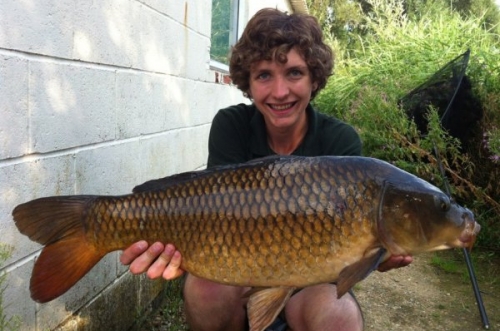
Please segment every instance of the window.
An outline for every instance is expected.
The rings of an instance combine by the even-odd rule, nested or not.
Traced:
[[[211,58],[211,65],[219,69],[228,71],[228,68],[230,47],[236,43],[238,36],[238,20],[240,0],[212,0],[211,42],[210,54]]]

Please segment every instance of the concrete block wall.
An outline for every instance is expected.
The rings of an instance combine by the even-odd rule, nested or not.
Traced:
[[[239,102],[247,102],[234,87],[215,83],[216,73],[209,68],[211,1],[115,0],[84,1],[64,0],[1,0],[0,8],[0,244],[14,247],[11,256],[0,268],[0,273],[5,275],[3,300],[6,317],[17,316],[21,322],[21,330],[125,330],[161,289],[163,282],[130,275],[118,261],[118,253],[108,255],[83,279],[65,295],[47,304],[37,304],[29,297],[29,281],[33,265],[41,247],[20,234],[13,223],[11,212],[17,204],[43,196],[77,194],[122,194],[130,192],[134,186],[150,179],[205,167],[207,155],[207,138],[212,118],[218,109]]]

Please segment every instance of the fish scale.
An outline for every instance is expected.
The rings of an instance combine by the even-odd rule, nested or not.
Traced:
[[[304,190],[304,182],[312,184],[313,176],[298,177],[297,181],[290,180],[290,176],[283,180],[273,180],[273,176],[279,175],[290,170],[276,167],[269,170],[267,175],[260,169],[248,176],[249,180],[256,178],[261,178],[258,192],[251,192],[250,204],[246,205],[246,195],[239,192],[242,187],[252,187],[244,181],[235,182],[240,178],[246,178],[235,173],[218,179],[217,183],[221,184],[219,191],[228,195],[223,199],[219,195],[208,197],[208,201],[200,201],[201,209],[208,209],[207,214],[216,214],[221,207],[225,209],[225,218],[229,218],[232,214],[236,220],[242,218],[249,219],[240,225],[241,242],[246,246],[248,251],[262,255],[261,259],[256,260],[257,264],[262,267],[274,259],[275,254],[267,247],[272,244],[270,238],[274,238],[274,252],[278,251],[279,242],[274,234],[275,228],[262,215],[269,215],[271,210],[277,211],[290,209],[290,204],[305,209],[304,203],[298,203],[289,197],[288,191],[282,191],[283,184],[288,180],[288,189],[301,187],[302,197],[311,194],[310,190]],[[233,236],[226,233],[224,225],[228,223],[216,218],[208,217],[208,221],[202,223],[206,226],[200,228],[185,225],[193,221],[188,217],[181,220],[174,220],[173,224],[185,224],[184,228],[175,229],[179,237],[182,237],[183,229],[189,229],[190,233],[198,231],[208,233],[208,241],[202,240],[198,246],[194,245],[184,247],[181,243],[175,245],[186,259],[190,259],[188,254],[196,255],[207,243],[211,249],[206,250],[215,255],[221,255],[221,259],[216,260],[217,268],[238,269],[238,276],[244,275],[248,278],[256,279],[255,268],[250,268],[254,263],[254,258],[251,254],[247,254],[247,261],[228,259],[225,255],[220,253],[229,246],[242,246],[234,243]],[[303,246],[312,245],[310,236],[304,235],[304,221],[292,215],[286,216],[288,226],[284,233],[291,235],[286,240],[290,241],[292,248],[287,250],[288,255],[284,256],[286,260],[304,258],[309,254],[309,250],[293,252]],[[194,192],[205,192],[191,186],[178,191],[174,189],[167,192],[171,202],[176,201],[177,205],[173,206],[171,213],[175,214],[175,209],[181,209],[186,205],[190,205]],[[229,201],[238,201],[241,210],[233,210]],[[162,239],[175,243],[177,239],[165,234]],[[305,225],[315,221],[310,216]],[[274,220],[277,215],[270,214],[269,220]],[[274,196],[273,200],[264,198],[267,196]],[[238,251],[232,250],[232,255],[237,255]],[[322,231],[322,226],[316,226],[317,230]],[[199,185],[198,181],[194,181],[194,186]],[[179,240],[183,242],[193,242],[189,240]],[[320,251],[327,253],[326,248]],[[270,178],[267,182],[261,180]],[[263,275],[267,281],[268,275]],[[312,209],[305,212],[312,213]],[[216,273],[217,269],[210,272]],[[241,270],[242,267],[250,266]]]
[[[17,206],[13,212],[15,224],[23,234],[45,246],[35,263],[30,285],[32,298],[40,302],[50,301],[67,291],[107,253],[128,247],[137,241],[172,243],[182,254],[181,268],[197,276],[216,282],[238,286],[266,288],[249,294],[248,309],[251,331],[262,331],[273,319],[294,289],[329,282],[336,282],[339,297],[375,269],[380,261],[391,255],[410,255],[432,250],[456,247],[471,247],[480,227],[475,221],[471,212],[452,201],[440,190],[419,178],[380,160],[363,157],[280,157],[276,156],[236,165],[223,166],[201,171],[185,173],[147,182],[135,188],[133,194],[118,196],[69,196],[40,198]]]

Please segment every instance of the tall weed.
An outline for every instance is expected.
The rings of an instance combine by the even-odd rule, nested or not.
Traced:
[[[443,183],[436,158],[435,148],[441,156],[454,196],[463,204],[474,209],[484,227],[479,239],[479,244],[500,248],[500,184],[500,107],[500,49],[498,45],[498,36],[491,30],[486,29],[483,16],[463,16],[429,0],[426,9],[411,17],[407,16],[401,1],[391,0],[387,1],[373,0],[373,11],[366,21],[370,33],[360,40],[362,48],[348,52],[336,49],[337,59],[335,73],[330,79],[326,87],[314,100],[314,105],[322,111],[343,119],[356,127],[363,141],[363,154],[387,160],[442,187]],[[429,132],[423,137],[398,105],[400,99],[425,81],[451,60],[468,50],[472,50],[466,74],[471,82],[474,95],[480,100],[484,113],[478,132],[467,147],[462,145],[441,128],[436,109],[430,108],[428,114]]]

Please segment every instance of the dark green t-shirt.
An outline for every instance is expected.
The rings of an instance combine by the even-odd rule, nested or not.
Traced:
[[[264,118],[254,105],[239,104],[218,111],[212,123],[208,142],[209,154],[207,168],[219,165],[241,163],[258,158],[276,154],[268,145]],[[335,118],[327,116],[316,111],[309,105],[306,110],[308,118],[308,130],[302,142],[292,154],[303,156],[339,155],[361,155],[362,144],[360,139],[353,127]]]

